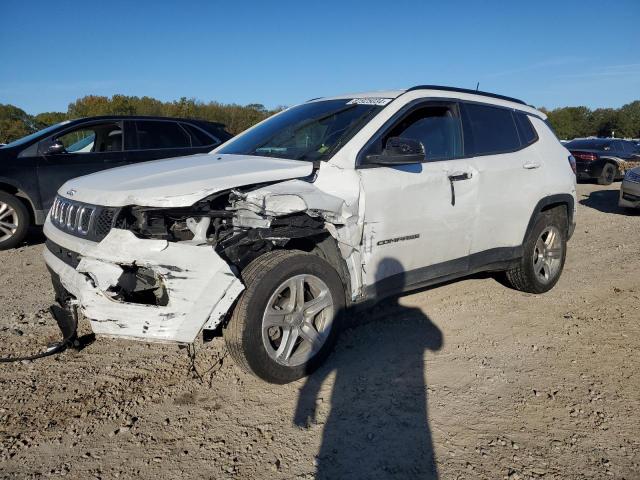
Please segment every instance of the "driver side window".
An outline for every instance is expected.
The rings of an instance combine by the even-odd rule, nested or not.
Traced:
[[[91,125],[90,127],[85,126],[63,134],[56,139],[64,145],[66,153],[82,154],[87,153],[116,152],[122,151],[122,127],[117,123],[110,123],[106,124]]]
[[[422,143],[425,151],[426,161],[437,161],[454,159],[462,156],[462,128],[460,119],[456,112],[455,105],[429,105],[417,109],[410,113],[391,130],[388,137],[400,137],[413,139]]]
[[[390,129],[382,137],[373,147],[381,152],[370,151],[367,153],[381,153],[389,138],[398,137],[416,140],[423,145],[427,162],[455,159],[463,156],[462,139],[462,126],[458,110],[457,104],[453,103],[430,102],[417,107],[410,111]]]

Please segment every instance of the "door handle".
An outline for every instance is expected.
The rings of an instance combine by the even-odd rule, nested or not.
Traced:
[[[451,205],[454,206],[456,201],[455,195],[455,191],[454,182],[467,180],[472,178],[472,174],[469,172],[455,172],[447,176],[450,182],[451,194]]]
[[[541,166],[539,163],[535,162],[529,162],[524,164],[523,163],[523,168],[528,169],[535,169],[540,167]]]
[[[450,181],[450,182],[467,180],[472,178],[472,174],[469,172],[457,172],[450,174],[448,177]]]

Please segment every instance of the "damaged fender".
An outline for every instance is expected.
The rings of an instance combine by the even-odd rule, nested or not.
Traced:
[[[352,300],[356,300],[362,293],[361,249],[363,230],[363,225],[361,212],[364,200],[361,191],[360,177],[354,171],[346,170],[331,164],[323,164],[320,168],[324,170],[314,183],[303,180],[291,180],[271,185],[244,193],[234,192],[236,198],[232,203],[232,209],[236,211],[238,219],[250,218],[253,223],[256,215],[268,221],[272,218],[303,212],[313,217],[321,217],[324,221],[327,232],[336,240],[350,276],[351,294]],[[250,227],[254,223],[245,225]]]
[[[113,228],[102,242],[86,251],[76,269],[63,262],[46,248],[44,253],[46,262],[58,275],[63,286],[75,299],[96,334],[134,338],[141,340],[192,343],[203,328],[215,328],[222,320],[244,287],[226,262],[217,255],[213,248],[185,243],[174,243],[163,240],[138,239],[132,232]],[[117,290],[127,267],[143,267],[153,272],[166,291],[168,300],[165,305],[156,305],[123,301],[117,297]]]

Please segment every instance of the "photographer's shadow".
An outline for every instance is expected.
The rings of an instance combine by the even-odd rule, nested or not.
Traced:
[[[294,422],[298,426],[304,428],[320,420],[318,412],[320,390],[324,381],[335,371],[335,381],[330,397],[330,411],[323,429],[322,442],[316,465],[316,479],[405,479],[409,478],[432,479],[438,478],[427,410],[427,390],[425,366],[425,350],[438,351],[443,345],[442,333],[420,309],[401,306],[393,298],[376,307],[377,312],[364,312],[357,321],[367,323],[343,338],[325,366],[309,377],[300,392]],[[385,258],[377,271],[399,267],[398,261]],[[399,285],[405,283],[403,274],[394,276]]]

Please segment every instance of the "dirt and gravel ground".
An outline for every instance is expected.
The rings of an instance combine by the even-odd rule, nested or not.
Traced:
[[[418,478],[429,478],[434,457],[440,478],[502,478],[517,479],[640,478],[640,215],[621,211],[616,206],[618,183],[611,186],[579,185],[578,223],[562,279],[554,290],[542,297],[508,290],[490,277],[475,277],[388,301],[361,316],[362,326],[346,330],[328,364],[311,378],[285,386],[271,386],[238,371],[225,353],[221,338],[198,347],[195,363],[202,379],[191,370],[187,351],[174,346],[99,339],[82,349],[34,362],[0,365],[0,478],[36,478],[66,476],[72,478],[315,478]],[[46,310],[54,295],[41,257],[42,235],[34,233],[29,246],[0,253],[0,350],[3,355],[33,351],[59,336]]]

